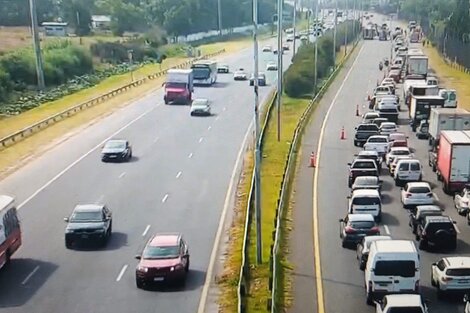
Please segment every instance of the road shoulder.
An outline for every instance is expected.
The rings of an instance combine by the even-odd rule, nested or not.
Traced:
[[[293,301],[288,313],[295,313],[318,312],[317,293],[315,278],[315,265],[313,239],[314,230],[313,227],[313,179],[314,169],[309,166],[311,153],[316,152],[322,124],[327,111],[330,106],[337,91],[345,78],[357,55],[360,50],[361,42],[346,62],[329,88],[317,106],[304,132],[298,157],[297,167],[291,197],[290,216],[292,216],[292,230],[289,236],[289,262],[293,265],[292,278],[292,291]]]

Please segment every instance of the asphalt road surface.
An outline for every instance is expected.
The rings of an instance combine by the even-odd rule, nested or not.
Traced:
[[[356,152],[360,150],[353,145],[354,128],[360,121],[360,117],[355,117],[356,105],[360,104],[361,114],[368,110],[365,99],[375,86],[377,79],[383,78],[383,72],[378,71],[378,62],[385,57],[390,57],[390,42],[365,41],[350,71],[337,91],[324,133],[319,170],[319,182],[317,191],[322,280],[325,305],[325,312],[331,313],[348,312],[375,312],[375,307],[366,305],[363,272],[359,270],[354,250],[342,248],[339,236],[339,219],[346,215],[347,202],[346,198],[350,191],[347,185],[348,163],[352,161]],[[445,213],[457,221],[458,235],[457,251],[449,254],[424,251],[420,251],[421,265],[421,292],[429,302],[429,312],[455,313],[463,311],[462,297],[455,297],[445,300],[438,300],[435,289],[430,285],[430,265],[441,257],[451,255],[468,255],[470,251],[470,228],[466,223],[465,219],[457,214],[451,197],[443,193],[441,183],[436,180],[436,176],[427,164],[427,140],[418,140],[406,122],[407,111],[400,114],[400,131],[408,134],[410,147],[415,150],[415,154],[421,161],[424,167],[423,180],[430,183],[439,202],[445,209]],[[381,234],[389,234],[396,239],[414,240],[408,223],[409,217],[408,212],[402,207],[399,188],[395,186],[387,170],[383,170],[381,177],[384,181],[383,218],[381,225]],[[342,126],[345,128],[346,140],[339,140]],[[396,92],[401,95],[401,89]]]
[[[226,195],[242,144],[247,136],[253,115],[253,90],[247,82],[234,82],[232,74],[220,74],[214,87],[196,87],[195,96],[211,99],[213,115],[209,117],[189,117],[189,106],[165,106],[161,89],[89,127],[80,130],[0,183],[0,193],[17,196],[23,233],[23,246],[14,256],[10,265],[0,272],[0,312],[71,313],[196,312],[200,299],[219,221],[225,208]],[[186,286],[181,289],[150,291],[138,290],[135,285],[135,254],[139,252],[151,233],[177,230],[184,234],[189,244],[191,257],[191,268]],[[107,247],[103,249],[66,250],[64,243],[64,217],[69,216],[75,204],[106,203],[113,212],[113,236]],[[101,163],[100,158],[100,146],[108,137],[127,138],[133,146],[133,160],[128,163]],[[231,71],[241,67],[251,73],[252,63],[252,48],[218,59],[230,66]],[[268,87],[260,87],[260,101],[264,100],[275,84],[276,72],[267,72]],[[278,59],[271,53],[260,53],[260,71],[264,70],[267,61]],[[285,56],[285,66],[292,56],[290,51]]]

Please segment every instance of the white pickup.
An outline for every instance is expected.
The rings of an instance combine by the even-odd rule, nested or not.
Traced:
[[[388,136],[380,135],[376,135],[369,137],[367,141],[364,145],[364,150],[369,151],[373,150],[378,152],[380,155],[384,155],[388,151],[389,143]]]

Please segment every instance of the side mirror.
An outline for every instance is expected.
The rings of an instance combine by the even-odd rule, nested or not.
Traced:
[[[339,219],[339,222],[344,222],[344,219]]]
[[[452,224],[457,224],[457,222],[455,221],[451,221],[454,223]]]
[[[347,165],[351,166],[353,164],[351,163],[347,163]]]
[[[65,216],[64,221],[68,223],[69,222],[69,218],[67,216],[66,218]]]
[[[165,81],[163,84],[162,82],[162,87],[166,85]]]
[[[435,266],[437,265],[437,262],[433,262],[432,265]]]
[[[139,259],[141,259],[141,255],[135,255],[135,259],[141,260]]]
[[[351,199],[351,196],[350,195],[346,197],[347,199]]]

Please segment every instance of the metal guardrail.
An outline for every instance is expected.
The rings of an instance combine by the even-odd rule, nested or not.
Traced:
[[[356,41],[348,54],[339,64],[323,84],[318,92],[309,102],[307,107],[301,116],[296,127],[289,149],[288,155],[284,169],[282,181],[278,199],[274,222],[275,226],[274,243],[270,255],[270,269],[271,273],[270,280],[271,299],[268,299],[268,305],[271,309],[271,313],[278,313],[281,309],[276,302],[277,294],[279,291],[278,284],[279,282],[277,276],[280,271],[280,262],[279,253],[281,252],[280,248],[281,234],[281,221],[286,202],[289,198],[288,192],[292,176],[292,172],[295,164],[296,158],[297,147],[304,129],[309,118],[315,103],[320,100],[346,61],[347,61],[357,45],[359,41]]]
[[[246,304],[245,299],[249,289],[249,262],[248,258],[249,254],[249,242],[251,227],[250,228],[252,217],[252,208],[254,204],[254,172],[252,173],[250,184],[250,189],[247,203],[243,239],[242,254],[242,258],[237,289],[238,305],[238,312],[241,313],[245,312]],[[269,99],[266,114],[260,132],[260,150],[262,147],[266,127],[270,118],[274,104],[278,95],[276,88],[272,93],[272,95]]]
[[[225,52],[225,49],[209,54],[203,56],[199,58],[195,58],[172,67],[147,76],[147,77],[141,79],[126,85],[113,90],[107,93],[82,103],[76,105],[63,111],[46,118],[12,134],[0,139],[0,149],[2,149],[13,144],[38,131],[48,127],[53,124],[63,119],[71,116],[81,111],[110,99],[118,95],[142,84],[149,80],[152,80],[160,77],[166,74],[169,69],[177,69],[184,68],[199,60],[213,57]]]

